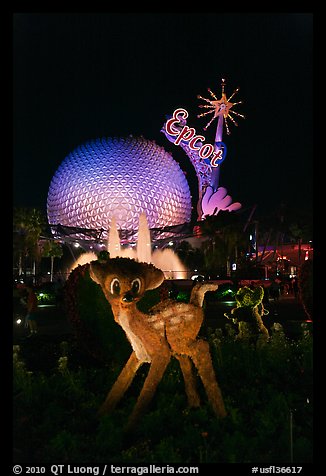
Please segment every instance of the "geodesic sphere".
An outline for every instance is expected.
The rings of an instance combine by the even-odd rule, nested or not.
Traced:
[[[78,147],[65,158],[53,176],[48,192],[47,209],[49,224],[92,229],[107,230],[110,226],[111,220],[114,216],[119,230],[138,230],[139,216],[144,211],[150,228],[159,228],[189,222],[191,217],[191,197],[189,187],[184,174],[172,155],[154,142],[143,138],[128,137],[126,138],[104,138],[90,141]]]

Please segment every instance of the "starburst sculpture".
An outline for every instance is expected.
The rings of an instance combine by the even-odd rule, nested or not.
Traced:
[[[203,100],[209,104],[199,105],[200,108],[206,108],[211,110],[200,114],[196,117],[200,118],[209,114],[213,114],[212,118],[207,124],[204,128],[205,132],[215,118],[223,117],[225,122],[226,130],[228,135],[230,134],[228,122],[228,118],[235,126],[239,126],[232,116],[233,114],[242,118],[245,118],[245,116],[235,111],[231,110],[235,105],[242,104],[242,100],[234,103],[230,101],[235,95],[239,90],[239,88],[233,91],[232,95],[228,99],[224,91],[225,85],[225,79],[222,79],[222,95],[219,100],[214,93],[208,88],[208,91],[213,99],[213,100],[208,99],[198,95],[197,98]]]

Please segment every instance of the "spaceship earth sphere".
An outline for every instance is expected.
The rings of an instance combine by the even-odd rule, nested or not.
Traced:
[[[189,187],[184,174],[172,155],[154,142],[141,137],[131,137],[124,138],[105,138],[93,140],[79,146],[65,158],[55,173],[50,184],[47,201],[47,211],[49,224],[100,230],[108,230],[114,216],[118,229],[136,231],[139,223],[139,215],[144,212],[150,228],[159,228],[189,222],[191,217],[191,197]]]

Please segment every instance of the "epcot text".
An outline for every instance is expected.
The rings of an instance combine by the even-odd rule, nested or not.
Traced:
[[[194,128],[184,125],[181,130],[173,128],[173,124],[180,123],[189,116],[188,112],[182,108],[178,108],[173,113],[172,118],[167,121],[165,127],[168,134],[176,137],[173,145],[179,145],[181,141],[188,142],[190,149],[198,151],[198,155],[213,167],[217,167],[222,163],[226,156],[226,145],[222,142],[216,142],[216,146],[224,148],[216,151],[215,150],[213,145],[208,143],[202,145],[200,141],[205,141],[205,137],[201,135],[196,135],[196,131]],[[210,162],[208,159],[210,156]]]

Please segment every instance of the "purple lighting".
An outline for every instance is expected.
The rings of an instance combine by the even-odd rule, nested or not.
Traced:
[[[126,138],[104,138],[91,141],[78,147],[65,158],[53,176],[49,189],[47,203],[48,220],[50,224],[93,229],[105,229],[104,238],[114,216],[118,229],[137,231],[140,213],[146,213],[149,228],[157,228],[189,222],[191,217],[191,196],[187,181],[178,164],[169,153],[152,141],[147,140],[142,137],[128,137]]]

